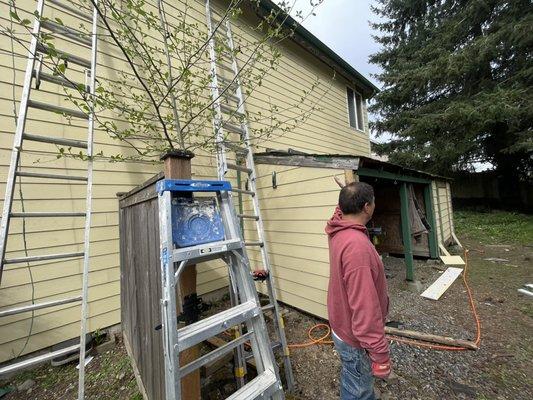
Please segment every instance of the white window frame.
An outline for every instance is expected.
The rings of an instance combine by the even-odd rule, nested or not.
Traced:
[[[360,92],[349,86],[346,86],[346,96],[348,119],[348,124],[350,128],[355,130],[359,132],[365,132],[364,119],[364,109],[363,105],[365,101],[363,97]],[[350,109],[350,103],[348,100],[349,91],[347,90],[351,90],[353,95],[353,100],[354,110],[353,108],[355,122],[355,126],[352,126],[350,115],[351,110]],[[360,101],[359,106],[357,100],[357,96],[360,96]]]

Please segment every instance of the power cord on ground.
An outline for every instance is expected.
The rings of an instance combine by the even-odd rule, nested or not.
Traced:
[[[329,339],[331,334],[331,329],[329,325],[321,323],[313,326],[308,331],[309,342],[289,344],[289,348],[302,348],[314,345],[327,344],[331,344],[334,342]],[[463,282],[466,288],[472,313],[476,324],[476,339],[474,343],[479,346],[481,339],[481,323],[474,301],[472,291],[467,281],[468,259],[468,255],[469,249],[464,249],[465,264],[463,274]],[[443,351],[465,351],[470,349],[464,347],[440,345],[414,340],[406,339],[390,335],[386,335],[389,340],[403,344]],[[318,338],[313,337],[313,332],[318,329],[325,329],[326,333],[322,336]]]

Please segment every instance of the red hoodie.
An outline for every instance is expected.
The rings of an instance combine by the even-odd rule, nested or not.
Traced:
[[[342,219],[342,213],[338,207],[333,216],[327,223],[325,230],[328,235],[330,259],[330,275],[328,291],[328,308],[329,322],[334,333],[344,342],[354,347],[367,349],[372,362],[383,363],[389,359],[389,346],[384,333],[384,326],[388,310],[388,303],[387,286],[383,264],[373,245],[369,239],[366,227],[348,220]]]

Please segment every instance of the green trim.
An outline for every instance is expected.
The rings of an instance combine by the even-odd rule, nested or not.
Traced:
[[[435,215],[433,203],[432,186],[433,185],[429,184],[424,187],[424,199],[426,214],[426,216],[431,227],[431,228],[428,234],[430,257],[434,259],[438,259],[438,244]]]
[[[404,181],[400,186],[401,219],[402,234],[404,249],[404,258],[406,266],[406,278],[409,282],[414,280],[414,265],[412,248],[412,244],[411,229],[409,217],[408,194],[407,185]]]
[[[362,167],[356,171],[359,176],[373,177],[376,178],[393,180],[412,183],[430,184],[432,180],[422,178],[393,173],[386,171]]]

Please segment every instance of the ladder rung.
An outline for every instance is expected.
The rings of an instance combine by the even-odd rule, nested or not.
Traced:
[[[235,188],[232,187],[232,192],[240,193],[241,194],[245,194],[253,196],[255,196],[255,192],[247,190]]]
[[[245,219],[250,219],[259,220],[259,216],[255,215],[241,214],[236,215],[240,218]]]
[[[230,169],[231,169],[243,172],[250,174],[252,173],[252,170],[245,166],[238,165],[229,163],[227,163],[227,167]]]
[[[0,376],[23,369],[27,368],[34,365],[39,364],[45,361],[51,360],[60,356],[72,353],[80,349],[80,344],[75,344],[77,345],[70,346],[60,350],[41,355],[15,363],[8,365],[4,367],[0,368]]]
[[[282,390],[282,387],[273,371],[269,370],[266,370],[235,392],[230,396],[225,399],[228,400],[235,400],[256,399],[260,398],[265,399],[269,398],[274,393]]]
[[[234,73],[234,71],[232,67],[224,64],[219,63],[221,62],[216,62],[216,66],[221,69]]]
[[[262,310],[264,311],[268,311],[273,309],[275,308],[273,304],[271,303],[269,304],[265,304],[267,305],[262,306]]]
[[[75,296],[77,297],[68,298],[57,300],[39,303],[28,305],[6,310],[0,310],[0,317],[3,317],[41,309],[76,302],[82,300],[82,296]]]
[[[230,352],[237,347],[251,339],[252,334],[253,336],[253,330],[245,334],[218,348],[191,362],[180,368],[180,375],[184,376],[197,369],[221,357]]]
[[[43,20],[41,23],[42,28],[46,29],[53,32],[72,39],[76,41],[84,44],[90,47],[93,45],[91,39],[85,38],[86,34],[82,32],[77,30],[57,23],[50,20]]]
[[[180,352],[222,332],[233,326],[240,324],[256,316],[260,313],[260,307],[258,307],[255,301],[251,300],[197,322],[186,326],[178,330],[178,347]]]
[[[224,129],[225,129],[234,133],[240,134],[241,136],[245,134],[245,132],[242,128],[230,123],[226,122],[225,121],[222,125]]]
[[[91,62],[88,60],[82,58],[63,51],[56,50],[54,55],[62,59],[73,63],[86,68],[89,69],[91,68]],[[51,54],[48,48],[44,46],[39,42],[37,46],[37,52],[45,54]]]
[[[79,176],[62,175],[54,174],[44,174],[40,173],[24,172],[16,172],[16,175],[22,177],[30,177],[37,178],[54,179],[69,180],[84,181],[88,181],[87,177]]]
[[[245,242],[245,246],[257,246],[262,247],[264,246],[264,242],[260,242],[259,241],[255,242]]]
[[[224,142],[223,145],[230,150],[236,153],[241,155],[245,155],[248,154],[248,149],[232,143],[226,142]]]
[[[54,4],[63,9],[64,10],[68,11],[87,21],[92,23],[92,16],[81,11],[77,8],[68,5],[63,3],[63,2],[56,0],[48,0],[49,2]]]
[[[241,103],[239,98],[235,95],[228,93],[228,90],[220,95],[221,97],[234,102],[238,104],[240,104]]]
[[[28,106],[33,108],[40,109],[45,111],[49,111],[61,114],[64,114],[79,118],[86,119],[88,118],[88,115],[78,110],[74,110],[67,108],[48,104],[41,102],[30,100],[28,100]]]
[[[4,259],[4,264],[9,264],[22,263],[36,261],[41,261],[58,259],[69,258],[73,258],[82,257],[84,254],[84,252],[77,252],[75,253],[65,253],[53,254],[38,256],[32,256],[24,257],[9,259]]]
[[[79,89],[83,87],[85,91],[89,91],[89,89],[86,85],[77,83],[76,82],[72,82],[62,77],[49,74],[41,72],[38,76],[39,80],[48,82],[67,87],[71,87],[77,89]],[[37,71],[33,70],[33,77],[36,78],[37,76]]]
[[[77,140],[53,137],[38,135],[23,133],[23,139],[33,141],[54,144],[69,147],[83,148],[86,149],[88,147],[86,142]]]
[[[233,108],[225,104],[221,103],[220,105],[221,111],[227,114],[233,115],[239,117],[243,117],[244,115]]]
[[[43,217],[85,217],[87,213],[83,212],[15,212],[10,214],[11,217],[18,218],[22,218]]]

